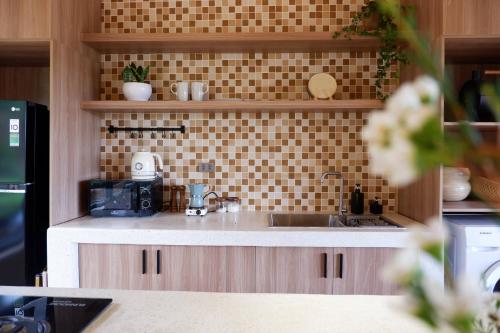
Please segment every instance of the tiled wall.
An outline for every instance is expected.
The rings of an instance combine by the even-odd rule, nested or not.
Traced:
[[[102,120],[101,177],[122,178],[130,176],[130,160],[133,152],[142,149],[159,152],[165,159],[165,184],[186,184],[190,182],[207,182],[224,195],[237,196],[243,198],[243,206],[251,210],[333,210],[338,201],[338,183],[330,179],[323,187],[318,182],[322,172],[330,170],[343,171],[347,180],[346,192],[350,192],[356,182],[360,181],[367,198],[381,197],[386,208],[394,211],[396,200],[395,189],[389,187],[386,182],[369,174],[367,156],[360,138],[360,131],[367,114],[345,112],[341,113],[275,113],[135,114],[104,114]],[[210,84],[210,99],[234,98],[265,100],[285,99],[294,100],[308,99],[307,82],[310,76],[319,72],[328,72],[335,76],[339,85],[335,99],[375,98],[374,76],[376,68],[376,54],[372,52],[332,52],[325,53],[186,53],[131,55],[103,54],[101,61],[101,98],[108,100],[122,99],[120,73],[124,65],[130,61],[152,66],[150,78],[154,90],[152,100],[167,100],[175,98],[169,92],[169,85],[177,80],[204,81]],[[350,21],[350,17],[362,4],[364,0],[285,0],[131,1],[103,0],[103,32],[192,32],[335,31]],[[117,136],[106,133],[106,127],[112,124],[118,126],[173,126],[184,124],[187,128],[186,134],[164,139],[159,135],[153,140],[148,134],[142,139],[132,139],[121,132]],[[216,166],[216,172],[208,174],[198,173],[197,166],[201,162],[213,162]],[[390,92],[398,82],[392,79],[384,88]]]
[[[365,0],[166,0],[102,0],[102,32],[121,33],[135,33],[139,32],[156,33],[209,32],[296,32],[319,31],[336,31],[341,27],[350,23],[350,18],[354,12],[358,11]]]
[[[106,114],[103,119],[101,133],[102,142],[101,163],[102,178],[122,178],[130,176],[130,162],[133,152],[142,149],[160,153],[163,157],[165,166],[164,177],[166,184],[186,184],[192,182],[205,182],[215,187],[216,191],[228,196],[237,196],[243,199],[243,205],[251,210],[332,210],[337,203],[339,188],[339,182],[331,179],[321,186],[319,180],[322,172],[333,170],[341,171],[346,178],[346,191],[350,191],[359,180],[368,199],[378,195],[389,209],[393,211],[395,204],[395,191],[386,182],[369,175],[365,148],[361,143],[360,132],[367,114],[346,112],[342,113],[234,113],[227,114],[215,113],[185,114]],[[174,138],[162,138],[161,134],[152,139],[148,133],[142,139],[133,138],[121,132],[116,135],[107,133],[106,127],[112,124],[118,126],[172,126],[185,125],[188,129],[186,134],[175,134]],[[210,162],[216,165],[215,173],[201,173],[196,170],[199,162]]]

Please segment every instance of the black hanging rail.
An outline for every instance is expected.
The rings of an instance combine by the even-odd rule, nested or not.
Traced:
[[[108,128],[108,133],[113,134],[117,132],[136,132],[140,133],[145,132],[157,132],[161,133],[170,132],[179,132],[183,134],[185,133],[186,129],[186,128],[183,124],[179,127],[148,127],[150,128],[142,127],[116,127],[112,125],[111,124]]]

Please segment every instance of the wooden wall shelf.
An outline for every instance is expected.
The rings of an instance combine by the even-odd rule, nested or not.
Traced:
[[[379,109],[383,107],[383,103],[378,100],[343,100],[321,101],[312,100],[304,101],[237,101],[214,100],[201,102],[193,101],[184,102],[176,101],[153,101],[143,102],[121,101],[85,101],[81,102],[81,108],[88,111],[107,112],[180,112],[184,113],[209,112],[260,112],[325,112],[340,111],[363,112]]]
[[[299,52],[322,51],[344,51],[348,50],[365,51],[376,50],[380,44],[377,38],[357,36],[350,39],[341,37],[334,40],[332,32],[291,32],[289,33],[186,33],[168,34],[164,33],[146,34],[142,33],[128,34],[94,33],[84,33],[81,37],[82,42],[102,53],[151,53],[174,52],[231,52],[254,51],[282,51]]]
[[[500,123],[494,122],[470,122],[470,126],[480,129],[500,129]],[[457,122],[444,122],[444,124],[445,128],[449,128],[453,129],[454,128],[458,128],[459,123]]]
[[[444,36],[445,52],[445,58],[447,63],[480,63],[484,64],[491,63],[500,63],[499,53],[500,55],[500,35],[448,35]]]
[[[0,66],[28,66],[45,67],[50,65],[50,40],[32,39],[0,39]]]
[[[452,202],[443,202],[443,213],[485,213],[500,212],[500,209],[493,208],[488,206],[484,203],[480,201],[464,200],[466,201]]]

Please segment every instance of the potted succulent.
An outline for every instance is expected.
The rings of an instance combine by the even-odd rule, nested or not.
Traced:
[[[124,68],[122,72],[122,78],[124,82],[123,87],[123,93],[127,100],[132,101],[148,101],[151,96],[152,92],[151,84],[144,82],[149,72],[149,65],[145,69],[141,66],[137,67],[135,63],[132,63]]]

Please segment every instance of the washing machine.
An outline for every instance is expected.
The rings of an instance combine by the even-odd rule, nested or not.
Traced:
[[[500,292],[500,217],[488,215],[446,215],[444,218],[449,227],[450,235],[450,240],[448,248],[448,257],[450,264],[449,277],[454,278],[461,275],[465,275],[477,279],[488,292]]]

